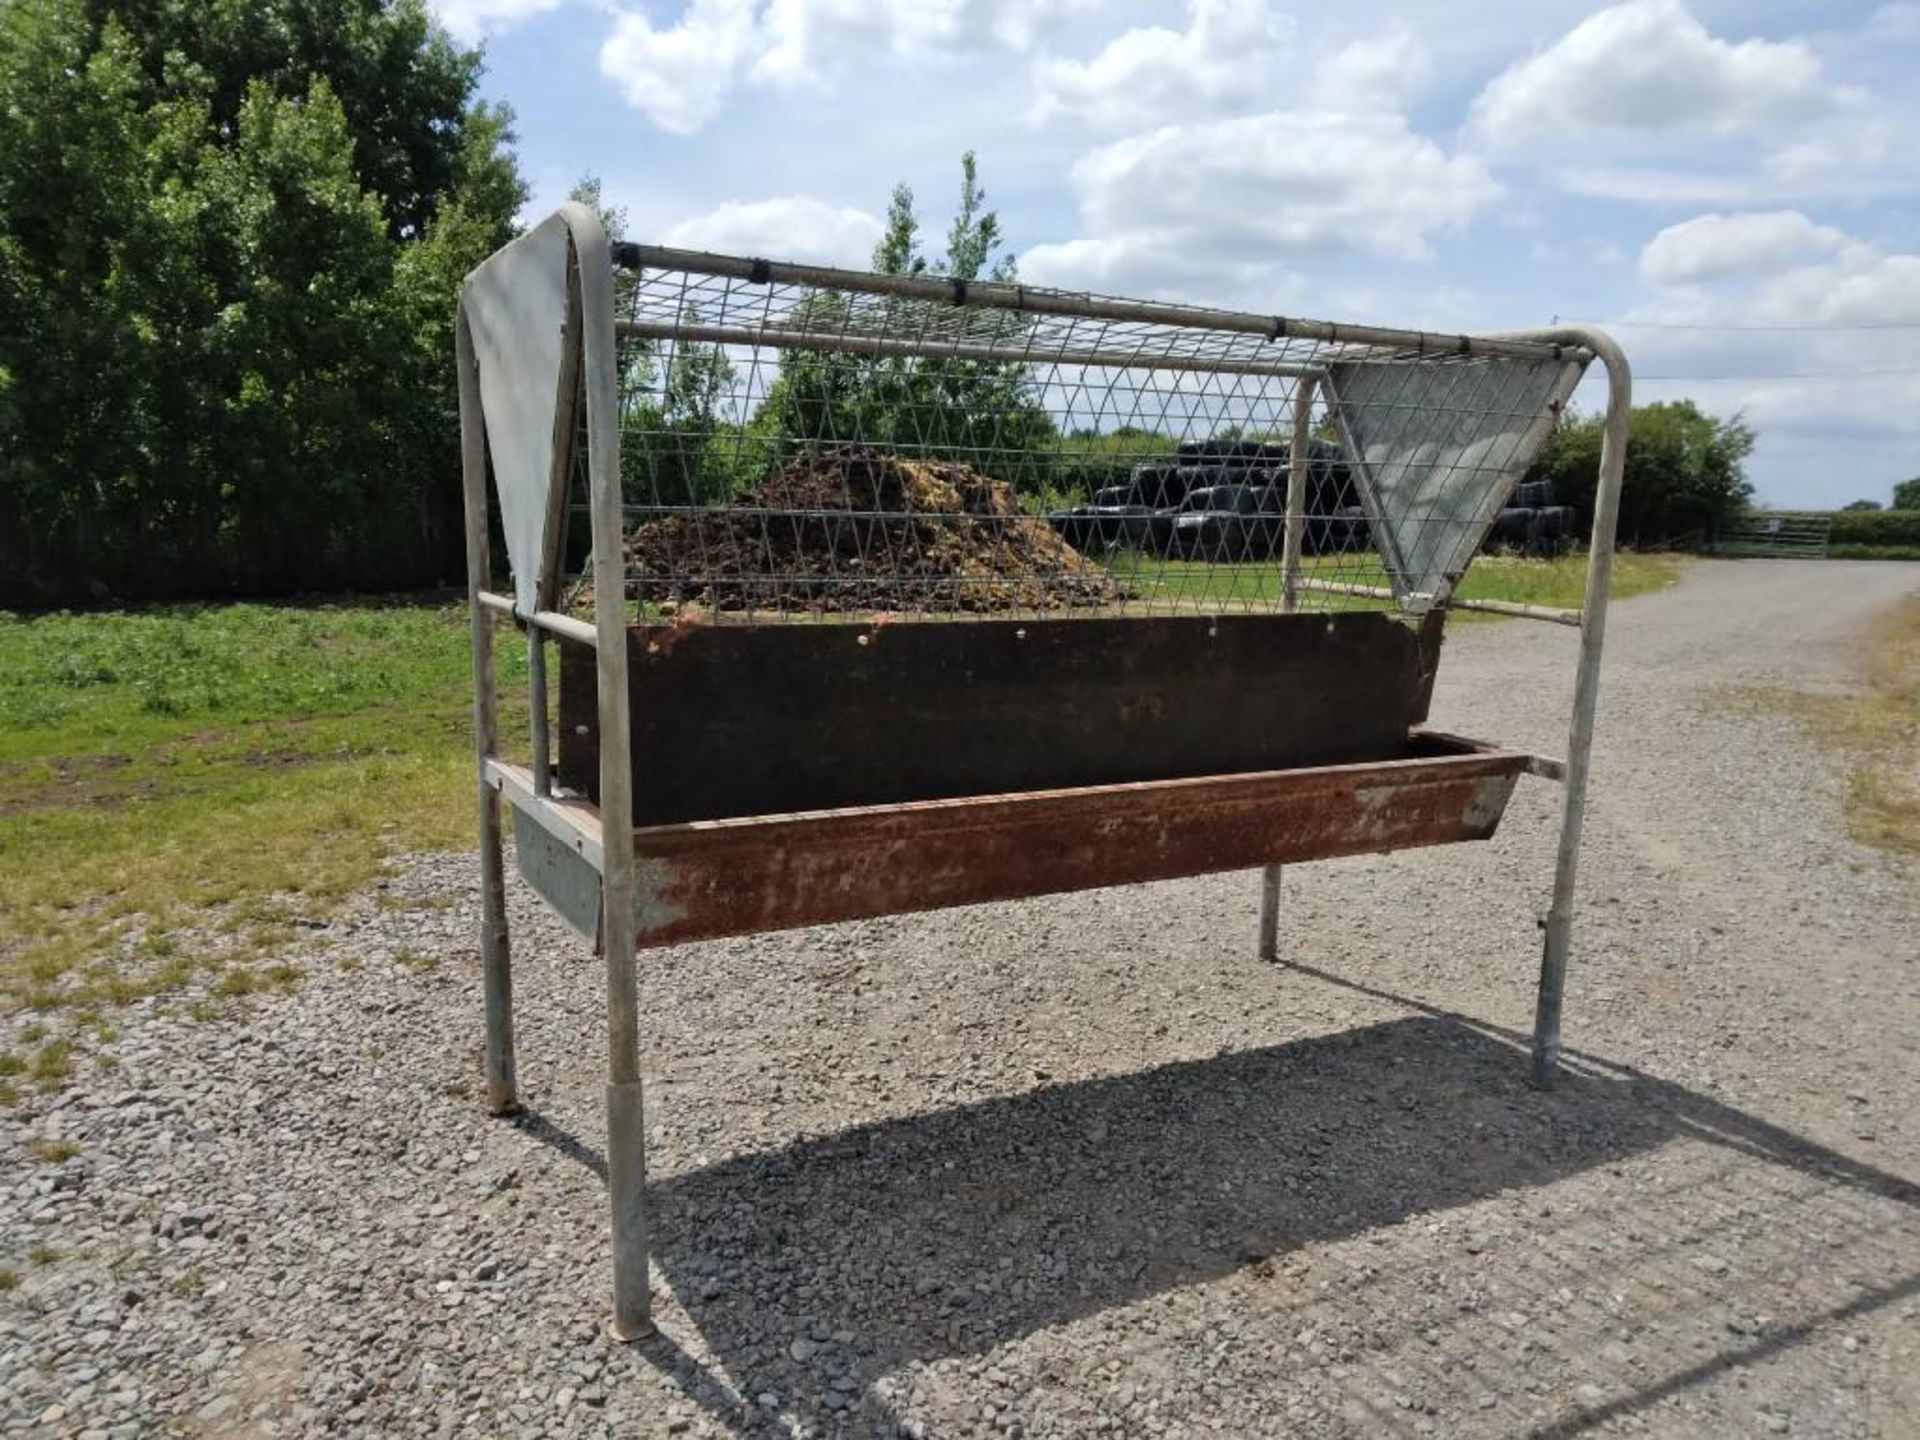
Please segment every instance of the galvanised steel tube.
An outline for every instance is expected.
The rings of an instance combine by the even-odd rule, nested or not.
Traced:
[[[849,293],[886,295],[1003,310],[1237,332],[1277,339],[1298,339],[1394,348],[1418,355],[1505,355],[1520,358],[1564,358],[1565,341],[1514,335],[1490,336],[1449,335],[1365,325],[1355,325],[1073,293],[1002,282],[957,280],[950,277],[885,274],[623,242],[612,250],[614,262],[628,269],[664,269],[760,283],[788,283]]]
[[[1588,348],[1607,367],[1609,393],[1602,434],[1599,479],[1590,544],[1580,648],[1566,763],[1565,798],[1552,899],[1546,923],[1532,1052],[1532,1071],[1535,1084],[1549,1087],[1557,1080],[1561,1050],[1561,1021],[1574,897],[1614,551],[1614,541],[1631,411],[1631,373],[1627,358],[1610,336],[1592,327],[1572,327],[1533,333],[1533,337]]]
[[[600,736],[600,820],[602,832],[602,930],[608,1003],[607,1148],[612,1229],[614,1304],[610,1328],[617,1340],[633,1340],[651,1333],[642,1087],[639,1074],[634,889],[633,804],[625,602],[613,274],[607,238],[595,214],[571,202],[562,209],[573,245],[572,283],[578,287],[587,430],[598,671],[598,719]]]
[[[916,338],[864,334],[855,331],[622,320],[615,325],[619,338],[688,341],[744,347],[871,355],[881,357],[959,360],[987,364],[1018,364],[1038,362],[1105,368],[1135,368],[1187,373],[1293,376],[1316,376],[1324,372],[1325,363],[1247,358],[1235,359],[1167,354],[1147,348],[1085,348],[1034,346],[1022,336],[1002,343],[960,339],[935,333]]]
[[[1289,453],[1289,466],[1283,538],[1282,610],[1286,613],[1296,612],[1298,604],[1305,512],[1311,456],[1311,408],[1316,382],[1313,376],[1303,376],[1294,391]],[[1278,959],[1277,937],[1284,867],[1275,863],[1263,871],[1258,941],[1258,956],[1269,963]]]
[[[463,304],[456,317],[456,349],[474,689],[474,716],[482,901],[480,936],[485,1014],[488,1109],[498,1116],[518,1109],[509,940],[505,905],[501,801],[486,772],[497,744],[497,702],[493,656],[493,621],[488,612],[490,595],[486,443],[474,349]]]

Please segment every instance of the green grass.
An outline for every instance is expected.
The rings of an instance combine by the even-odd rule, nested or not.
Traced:
[[[1884,545],[1841,543],[1829,544],[1827,558],[1842,559],[1870,559],[1911,561],[1920,559],[1920,546],[1908,545]]]
[[[198,969],[251,961],[370,880],[390,853],[471,840],[470,638],[463,604],[179,605],[127,612],[0,616],[0,1000],[37,1008],[117,1002],[185,984]],[[498,651],[508,723],[525,659],[521,645],[503,642]],[[231,986],[284,988],[290,977],[270,970]],[[221,916],[216,935],[182,934],[213,911]]]
[[[1849,832],[1857,841],[1909,862],[1920,861],[1920,713],[1920,599],[1908,598],[1878,620],[1864,635],[1856,652],[1861,662],[1861,684],[1853,692],[1840,694],[1762,690],[1757,698],[1786,708],[1818,739],[1842,752],[1848,759],[1846,816]]]
[[[1109,562],[1110,568],[1145,599],[1202,602],[1227,608],[1278,606],[1281,596],[1281,574],[1278,565],[1263,563],[1214,565],[1204,562],[1159,560],[1128,553]],[[1585,556],[1573,555],[1545,561],[1487,554],[1473,561],[1458,592],[1462,598],[1489,599],[1576,609],[1583,599],[1586,569]],[[1616,599],[1666,587],[1677,580],[1686,562],[1675,555],[1623,552],[1616,556],[1611,594]],[[1303,561],[1303,573],[1322,580],[1386,588],[1389,580],[1377,557],[1371,554],[1309,557]],[[1372,604],[1362,597],[1337,597],[1337,603],[1357,609]]]

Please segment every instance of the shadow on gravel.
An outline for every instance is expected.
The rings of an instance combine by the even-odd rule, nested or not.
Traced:
[[[651,1190],[655,1258],[746,1404],[723,1404],[712,1376],[688,1385],[688,1357],[663,1341],[683,1384],[730,1425],[750,1427],[754,1396],[771,1390],[788,1416],[811,1424],[856,1408],[870,1427],[887,1409],[864,1391],[875,1377],[909,1362],[982,1352],[999,1343],[1169,1290],[1247,1270],[1256,1279],[1283,1272],[1290,1252],[1523,1187],[1539,1187],[1681,1137],[1701,1139],[1906,1205],[1920,1203],[1915,1186],[1680,1088],[1576,1056],[1554,1093],[1528,1087],[1523,1044],[1466,1018],[1436,1011],[1372,1027],[875,1123],[661,1180]],[[531,1136],[604,1173],[599,1154],[537,1116],[520,1122]],[[1589,1412],[1574,1429],[1639,1406],[1622,1400]],[[1684,1383],[1753,1356],[1733,1350]]]

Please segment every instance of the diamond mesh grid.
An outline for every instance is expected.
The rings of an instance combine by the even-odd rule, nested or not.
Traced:
[[[1443,600],[1485,537],[1589,357],[1544,345],[1340,328],[995,285],[811,270],[719,257],[679,256],[623,272],[617,285],[621,467],[625,506],[626,597],[643,616],[754,620],[1263,612],[1298,609],[1399,607],[1415,614]],[[1290,505],[1298,538],[1297,585],[1285,583]]]

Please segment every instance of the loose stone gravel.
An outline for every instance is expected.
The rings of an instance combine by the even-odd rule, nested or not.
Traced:
[[[57,1096],[31,1092],[0,1118],[0,1259],[18,1279],[0,1298],[0,1433],[30,1435],[1462,1436],[1536,1434],[1906,1436],[1920,1410],[1920,1224],[1915,885],[1843,833],[1841,768],[1768,710],[1722,704],[1728,684],[1846,684],[1849,634],[1920,579],[1916,567],[1699,564],[1679,588],[1615,608],[1566,1021],[1571,1075],[1550,1095],[1525,1085],[1524,1042],[1557,817],[1557,790],[1529,780],[1494,842],[1289,869],[1280,967],[1255,959],[1256,876],[1232,875],[681,948],[642,958],[659,1338],[630,1348],[609,1342],[601,1106],[604,1000],[593,956],[515,884],[511,896],[525,1117],[484,1117],[472,856],[414,856],[295,959],[305,983],[200,1021],[176,998],[116,1014],[117,1039]],[[1458,628],[1443,660],[1436,723],[1560,754],[1574,636],[1521,622]]]

